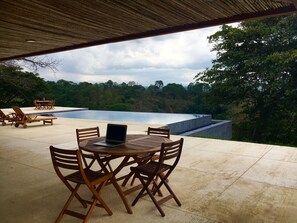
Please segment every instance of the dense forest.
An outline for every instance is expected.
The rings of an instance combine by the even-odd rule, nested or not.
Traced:
[[[96,83],[94,84],[85,82],[75,83],[70,81],[62,80],[55,82],[49,81],[45,81],[36,74],[28,72],[23,72],[21,68],[17,67],[10,67],[0,66],[2,70],[1,75],[7,74],[6,85],[0,87],[1,94],[0,107],[9,107],[13,105],[26,106],[33,106],[33,100],[45,98],[50,99],[55,99],[55,104],[60,106],[81,107],[85,107],[94,110],[134,111],[147,112],[189,113],[201,113],[213,114],[214,117],[218,117],[225,112],[219,105],[213,105],[206,99],[210,89],[209,84],[196,83],[192,83],[187,86],[183,86],[179,84],[172,83],[164,86],[161,80],[155,81],[155,84],[145,87],[139,85],[132,81],[119,84],[110,80],[105,83]],[[8,83],[9,72],[14,69],[13,75],[11,83]]]
[[[96,110],[141,111],[154,112],[211,114],[214,119],[231,119],[233,123],[233,139],[238,140],[255,142],[297,146],[297,15],[245,21],[236,27],[225,25],[217,32],[209,37],[209,42],[213,44],[213,50],[218,54],[211,67],[197,74],[193,82],[187,86],[171,83],[164,86],[162,80],[157,80],[148,87],[142,86],[132,81],[125,83],[117,83],[111,80],[104,83],[90,83],[84,82],[78,83],[62,80],[55,82],[45,81],[36,73],[24,71],[20,66],[13,66],[4,64],[0,65],[0,108],[9,107],[13,105],[32,106],[34,99],[42,98],[55,99],[56,105],[65,106],[85,107]]]

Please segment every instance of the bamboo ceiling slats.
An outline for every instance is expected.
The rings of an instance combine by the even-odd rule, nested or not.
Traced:
[[[297,0],[286,0],[280,1],[268,0],[149,0],[52,0],[0,0],[0,61],[27,56],[32,56],[90,46],[121,41],[178,32],[243,20],[258,17],[292,13],[296,12]],[[35,43],[29,43],[25,40],[35,40]]]

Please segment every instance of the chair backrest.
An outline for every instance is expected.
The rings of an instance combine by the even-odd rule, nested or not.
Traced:
[[[51,146],[50,147],[50,151],[53,165],[56,172],[59,177],[64,181],[64,175],[62,169],[67,170],[71,170],[78,171],[82,169],[82,163],[79,150],[69,150],[61,149]],[[69,173],[70,172],[66,173],[69,174]]]
[[[171,164],[169,165],[173,167],[172,169],[176,166],[180,158],[182,151],[182,150],[184,139],[182,138],[176,141],[166,143],[162,143],[161,148],[159,159],[159,163],[162,164],[169,160],[172,161],[174,158],[173,164]]]
[[[17,118],[22,119],[24,119],[26,116],[21,109],[17,106],[12,106],[12,108],[16,114]]]
[[[55,167],[57,167],[65,169],[79,170],[79,164],[78,159],[79,161],[79,154],[78,156],[79,151],[77,150],[69,150],[61,149],[51,146],[50,145],[50,149],[52,160],[52,161]]]
[[[80,142],[90,139],[100,137],[100,133],[98,125],[97,127],[86,128],[80,129],[76,129],[76,133],[78,148],[80,143]],[[94,154],[86,151],[82,151],[81,149],[81,153],[83,160],[83,161],[86,167],[90,168],[93,164],[95,161]],[[91,159],[91,162],[89,163],[88,164],[87,159]]]
[[[147,134],[150,135],[156,135],[164,137],[170,139],[170,129],[168,128],[156,128],[148,127],[148,129]]]
[[[54,106],[55,102],[55,100],[48,100],[48,106]]]
[[[77,142],[79,146],[79,143],[85,140],[91,139],[93,138],[100,137],[100,133],[98,125],[97,127],[86,128],[80,129],[76,129]]]

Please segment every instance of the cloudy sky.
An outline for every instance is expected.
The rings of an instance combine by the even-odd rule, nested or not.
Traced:
[[[119,83],[133,81],[144,86],[148,86],[155,83],[156,80],[162,80],[164,84],[173,83],[187,85],[194,80],[195,75],[206,68],[211,66],[211,60],[215,58],[215,52],[211,52],[211,46],[208,42],[207,37],[219,30],[219,26],[197,30],[149,38],[110,44],[53,54],[48,55],[62,61],[58,67],[58,71],[54,73],[50,70],[39,70],[40,76],[47,80],[55,81],[61,79],[76,82],[80,82],[84,81],[92,83],[99,82],[105,82],[109,80]]]

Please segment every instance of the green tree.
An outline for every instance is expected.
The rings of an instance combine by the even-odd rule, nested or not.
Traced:
[[[204,114],[212,114],[212,117],[216,119],[227,119],[224,115],[226,111],[226,109],[224,105],[213,103],[211,91],[209,84],[203,83],[190,83],[187,88],[187,92],[189,104],[186,111],[187,113]]]
[[[33,100],[37,98],[42,98],[47,90],[46,83],[42,78],[38,77],[38,73],[27,72],[23,71],[22,67],[0,64],[0,107],[10,107],[14,105],[25,106],[33,106]]]
[[[237,139],[251,140],[256,142],[275,143],[297,145],[297,68],[297,14],[289,16],[268,18],[266,19],[246,21],[241,23],[238,27],[234,27],[226,25],[222,26],[221,30],[209,37],[210,43],[213,43],[213,50],[217,51],[217,58],[214,60],[211,68],[197,74],[196,81],[202,81],[211,84],[213,98],[220,104],[227,104],[232,115],[235,129],[234,134]]]
[[[46,96],[46,98],[52,97],[51,98],[55,99],[56,105],[73,107],[77,106],[77,96],[78,90],[77,92],[78,86],[76,83],[69,81],[63,80],[59,80],[55,83],[56,82],[47,82],[47,85],[49,89],[49,96]],[[82,106],[84,105],[79,105]]]
[[[162,88],[162,91],[160,95],[160,99],[164,101],[163,106],[163,111],[173,113],[181,113],[185,112],[186,108],[187,108],[189,103],[187,99],[187,91],[185,87],[180,84],[170,83],[168,84]]]
[[[155,82],[155,87],[159,89],[162,89],[164,85],[162,80],[158,80],[156,81]]]
[[[114,111],[130,111],[129,105],[127,104],[121,103],[117,103],[119,104],[114,104],[109,107],[109,110]]]
[[[180,84],[179,84],[172,83],[168,84],[164,87],[163,87],[162,91],[164,95],[169,98],[176,99],[181,98],[186,99],[186,91],[185,87],[184,87]]]

